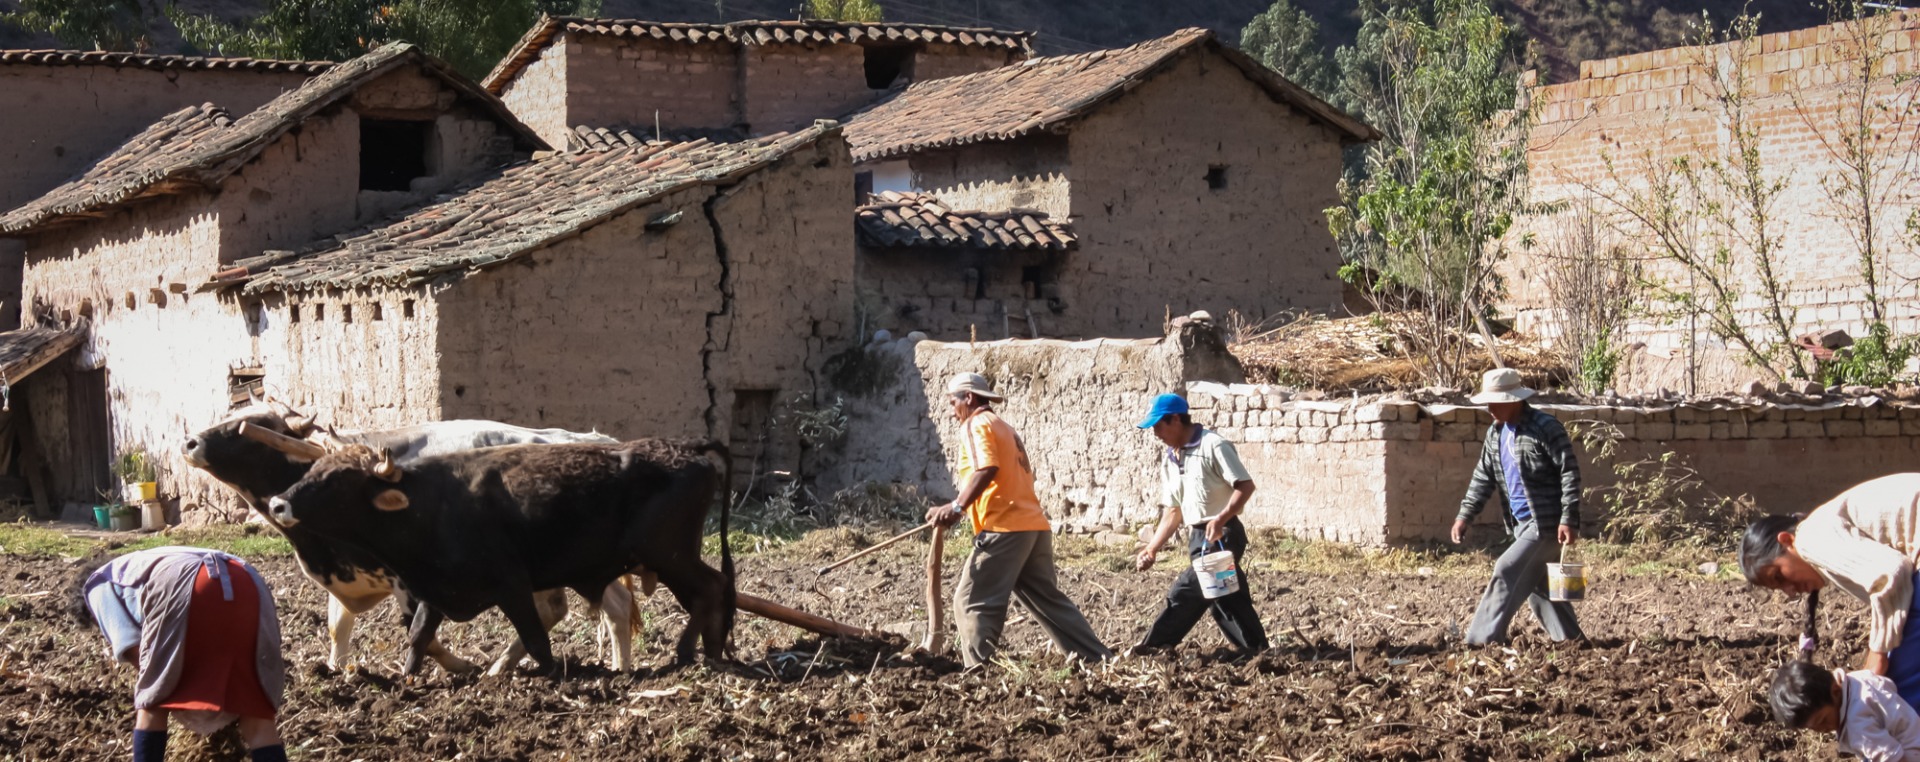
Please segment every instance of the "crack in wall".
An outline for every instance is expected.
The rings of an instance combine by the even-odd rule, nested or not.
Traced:
[[[717,190],[702,203],[703,214],[710,227],[715,254],[720,267],[719,287],[721,298],[719,310],[707,313],[705,324],[707,339],[701,350],[702,378],[707,390],[708,404],[702,417],[709,437],[723,441],[724,433],[717,428],[718,404],[718,388],[713,375],[713,353],[726,351],[729,347],[731,335],[731,311],[734,299],[730,258],[723,229],[716,212],[716,205],[728,196],[728,191]],[[715,335],[724,323],[724,335]]]

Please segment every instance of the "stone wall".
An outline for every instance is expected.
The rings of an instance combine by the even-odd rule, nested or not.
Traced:
[[[945,384],[955,373],[978,372],[987,375],[1007,400],[994,406],[1022,435],[1044,507],[1055,526],[1081,531],[1126,527],[1158,517],[1152,496],[1157,483],[1158,446],[1149,433],[1133,427],[1154,395],[1179,391],[1187,380],[1236,380],[1240,371],[1213,329],[1190,325],[1168,339],[1063,341],[1057,340],[1008,340],[976,343],[897,340],[866,347],[861,370],[844,375],[860,382],[837,391],[846,396],[850,431],[822,480],[827,491],[868,481],[912,484],[933,499],[950,499],[957,493],[951,469],[959,443],[959,429],[944,401]]]
[[[1724,156],[1731,137],[1704,67],[1743,68],[1752,85],[1749,108],[1753,126],[1761,132],[1761,161],[1769,180],[1785,183],[1774,210],[1779,226],[1782,277],[1788,285],[1796,332],[1839,327],[1861,335],[1866,307],[1854,243],[1838,222],[1822,182],[1842,168],[1821,142],[1840,140],[1836,113],[1850,66],[1846,28],[1833,25],[1757,37],[1743,60],[1728,45],[1677,48],[1582,63],[1578,80],[1534,89],[1541,122],[1533,129],[1528,157],[1534,202],[1570,201],[1575,209],[1589,199],[1601,214],[1618,218],[1618,207],[1597,198],[1600,193],[1619,195],[1624,188],[1644,187],[1649,153],[1658,173],[1674,158]],[[1539,255],[1518,247],[1507,265],[1508,309],[1518,315],[1522,328],[1549,335],[1555,331],[1542,270],[1551,264]],[[1882,64],[1888,78],[1920,71],[1920,13],[1893,14],[1883,41],[1889,54]],[[1920,199],[1913,174],[1901,175],[1904,159],[1889,163],[1889,194],[1879,202],[1886,231],[1899,229]],[[1872,95],[1886,110],[1878,111],[1881,137],[1901,145],[1901,155],[1912,156],[1915,125],[1892,131],[1884,120],[1910,105],[1910,86],[1886,84]],[[1887,314],[1899,333],[1920,332],[1920,297],[1897,279],[1885,280],[1882,295],[1893,303]],[[1631,327],[1630,337],[1669,355],[1683,352],[1689,336],[1684,322],[1651,321]],[[1883,245],[1890,272],[1906,272],[1920,263],[1911,247],[1899,245],[1890,231]],[[1740,304],[1744,322],[1757,326],[1762,318],[1751,267],[1739,273],[1749,297]],[[1557,218],[1525,220],[1510,239],[1531,232],[1545,245],[1559,235]],[[1722,391],[1759,373],[1744,369],[1708,375],[1698,392]],[[1645,241],[1614,235],[1635,254],[1648,253]],[[1682,273],[1655,263],[1655,274],[1683,283]],[[1709,351],[1721,344],[1702,330],[1698,340]]]
[[[1152,336],[1159,332],[1166,312],[1179,315],[1203,308],[1222,317],[1230,307],[1256,320],[1290,310],[1332,311],[1341,305],[1342,288],[1335,271],[1341,261],[1321,211],[1337,203],[1336,185],[1341,171],[1340,135],[1273,99],[1230,64],[1206,52],[1185,57],[1160,74],[1093,113],[1071,131],[1072,221],[1081,243],[1059,278],[1066,311],[1055,320],[1060,335]],[[1208,175],[1216,167],[1224,173],[1224,188],[1209,188]]]
[[[958,210],[1004,211],[1016,208],[1038,209],[1057,219],[1066,219],[1070,212],[1072,187],[1067,137],[1044,134],[1010,141],[985,142],[958,149],[914,154],[909,158],[915,188],[934,194]]]
[[[1448,534],[1492,418],[1481,408],[1416,403],[1402,398],[1337,401],[1305,399],[1281,388],[1210,382],[1233,375],[1212,343],[1191,341],[1191,326],[1167,340],[943,342],[898,340],[866,347],[866,379],[885,379],[848,395],[852,430],[823,486],[829,489],[870,481],[912,484],[934,499],[951,499],[957,429],[942,401],[945,380],[957,371],[985,372],[1010,399],[997,407],[1023,436],[1049,517],[1068,532],[1134,531],[1160,516],[1153,503],[1160,445],[1133,427],[1154,393],[1184,390],[1196,420],[1236,442],[1258,488],[1246,514],[1250,525],[1281,528],[1294,535],[1374,546],[1440,541]],[[1576,432],[1609,427],[1620,442],[1608,459],[1580,447],[1588,529],[1603,518],[1597,493],[1614,483],[1614,464],[1671,453],[1713,493],[1730,497],[1749,495],[1767,512],[1806,511],[1861,480],[1911,469],[1920,459],[1920,408],[1868,398],[1814,405],[1720,398],[1654,408],[1542,405]],[[1498,532],[1500,506],[1490,503],[1478,522]]]

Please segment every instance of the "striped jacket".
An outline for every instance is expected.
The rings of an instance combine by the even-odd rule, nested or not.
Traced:
[[[1578,529],[1580,522],[1579,504],[1581,495],[1579,465],[1568,433],[1558,420],[1529,406],[1524,408],[1516,424],[1514,443],[1516,457],[1522,468],[1521,481],[1528,497],[1534,521],[1543,528],[1559,524]],[[1461,521],[1472,521],[1496,489],[1504,493],[1506,481],[1500,458],[1500,425],[1497,421],[1487,431],[1476,467],[1457,517]],[[1517,524],[1510,510],[1502,511],[1503,521],[1511,531]]]

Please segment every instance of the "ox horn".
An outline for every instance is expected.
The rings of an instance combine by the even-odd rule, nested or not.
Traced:
[[[327,454],[327,450],[319,445],[246,423],[242,422],[237,430],[240,436],[260,443],[287,454],[310,460],[315,460]]]
[[[316,427],[315,431],[307,437],[307,440],[317,444],[330,452],[339,450],[348,444],[337,436],[334,430],[326,427]]]
[[[383,480],[394,483],[399,482],[404,474],[401,468],[394,463],[390,450],[382,449],[380,459],[376,463],[373,469],[373,475]]]

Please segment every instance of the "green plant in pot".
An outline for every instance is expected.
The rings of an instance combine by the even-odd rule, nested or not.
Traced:
[[[125,498],[130,504],[157,499],[156,472],[153,462],[142,449],[131,449],[121,453],[114,465],[114,473],[126,486]]]

